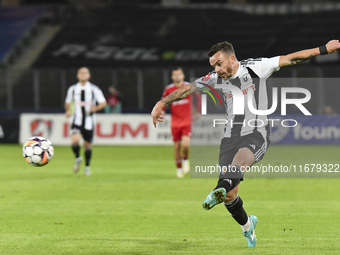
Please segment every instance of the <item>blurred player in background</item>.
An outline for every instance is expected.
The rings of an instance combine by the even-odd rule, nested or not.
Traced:
[[[190,96],[178,101],[171,103],[171,130],[174,143],[174,153],[177,169],[177,178],[183,178],[184,174],[188,174],[190,170],[188,158],[189,156],[190,134],[191,113],[190,111],[192,104],[191,98]],[[173,68],[171,78],[173,82],[165,88],[162,97],[163,98],[183,86],[190,83],[184,81],[185,77],[182,67],[178,67],[174,69]],[[165,108],[164,106],[163,111],[163,115],[164,113]],[[192,109],[196,109],[193,106]],[[195,115],[198,113],[195,111]]]
[[[73,85],[68,89],[65,101],[65,111],[66,117],[72,117],[71,133],[72,149],[76,157],[73,169],[74,173],[78,172],[83,158],[80,155],[80,149],[79,142],[81,137],[83,136],[85,152],[85,169],[84,173],[87,177],[91,174],[90,169],[90,162],[92,154],[91,144],[93,140],[94,124],[95,126],[94,114],[98,111],[102,110],[106,105],[106,100],[100,88],[89,82],[90,77],[91,77],[89,68],[85,67],[82,67],[78,69],[77,75],[78,83]],[[73,114],[71,113],[70,108],[73,101]]]

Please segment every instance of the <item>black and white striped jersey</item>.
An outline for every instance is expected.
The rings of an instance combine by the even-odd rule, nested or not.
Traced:
[[[258,110],[268,110],[268,99],[266,81],[271,75],[275,71],[279,70],[279,56],[271,58],[248,59],[239,62],[239,67],[235,75],[225,80],[218,77],[217,73],[214,71],[200,78],[195,81],[197,87],[200,88],[210,89],[205,84],[218,89],[222,90],[223,94],[227,122],[224,133],[224,137],[235,137],[244,136],[252,133],[256,130],[260,132],[265,139],[268,138],[270,132],[268,123],[267,116],[263,115],[257,115],[251,112],[248,106],[248,97],[252,97],[253,107]],[[233,115],[233,95],[230,90],[223,87],[227,85],[233,85],[237,87],[242,91],[244,98],[244,115]]]
[[[94,114],[91,113],[91,106],[97,103],[102,103],[106,101],[106,100],[100,88],[93,84],[88,82],[83,86],[79,83],[73,85],[69,87],[65,101],[65,103],[69,104],[73,102],[74,103],[73,110],[73,124],[78,126],[83,127],[87,130],[92,130],[94,127]]]

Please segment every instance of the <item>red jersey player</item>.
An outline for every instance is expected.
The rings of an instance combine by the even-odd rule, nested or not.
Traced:
[[[171,111],[171,127],[172,135],[174,143],[174,151],[175,159],[177,167],[177,177],[182,178],[190,171],[188,159],[189,148],[190,138],[190,115],[191,97],[189,96],[179,101],[173,102],[170,107]],[[164,91],[162,97],[163,98],[176,90],[180,87],[190,83],[184,81],[185,77],[184,73],[181,67],[177,68],[172,70],[172,74],[171,78],[173,83],[167,86]],[[181,153],[181,148],[182,150],[182,156]]]

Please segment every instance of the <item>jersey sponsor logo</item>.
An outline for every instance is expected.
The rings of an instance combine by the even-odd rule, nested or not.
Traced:
[[[93,104],[90,102],[76,102],[75,104],[79,106],[83,107]]]
[[[231,92],[226,92],[224,93],[226,97],[227,98],[232,98],[233,96]]]
[[[243,89],[242,90],[243,95],[246,95],[247,94],[249,89],[252,89],[253,91],[257,90],[255,89],[255,85],[253,83],[250,87]]]
[[[255,145],[253,144],[249,144],[249,146],[253,148],[255,151]]]
[[[186,104],[189,104],[190,102],[190,100],[188,99],[182,99],[182,100],[174,102],[171,104],[174,106]]]
[[[243,95],[247,95],[248,94],[248,90],[251,89],[254,91],[256,90],[254,83],[253,85],[250,86],[250,87],[243,89],[242,90]],[[230,92],[226,92],[224,93],[227,98],[232,98],[233,96],[234,95]]]

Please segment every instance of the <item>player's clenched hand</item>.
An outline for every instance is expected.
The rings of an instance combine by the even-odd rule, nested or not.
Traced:
[[[151,113],[151,115],[153,119],[153,123],[156,128],[157,123],[160,122],[164,122],[164,114],[163,109],[165,105],[162,101],[158,101],[154,107]]]
[[[340,49],[340,44],[339,40],[333,40],[329,41],[326,45],[326,46],[328,53],[333,53]]]
[[[66,111],[65,114],[67,118],[71,116],[71,115],[70,111]]]

